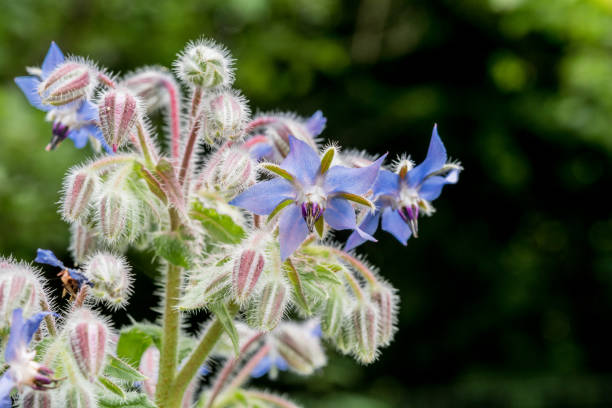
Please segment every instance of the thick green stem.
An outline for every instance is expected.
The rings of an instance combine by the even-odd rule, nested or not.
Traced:
[[[197,374],[200,368],[224,332],[223,324],[216,317],[206,330],[198,345],[192,352],[178,373],[171,385],[172,392],[167,397],[167,404],[161,406],[164,408],[180,408],[184,392],[189,384]],[[232,315],[238,311],[238,306],[234,304],[230,304],[228,308]]]

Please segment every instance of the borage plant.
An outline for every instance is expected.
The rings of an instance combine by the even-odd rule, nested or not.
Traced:
[[[318,138],[327,121],[319,111],[306,120],[291,114],[261,114],[251,118],[246,99],[233,88],[233,61],[227,50],[211,41],[189,43],[174,65],[184,90],[164,68],[148,67],[120,78],[80,57],[66,58],[54,43],[40,68],[28,68],[30,76],[15,78],[28,100],[53,122],[49,151],[70,137],[78,148],[90,141],[99,154],[88,162],[70,170],[65,179],[60,213],[71,226],[71,249],[75,268],[66,267],[50,250],[39,249],[35,262],[56,267],[68,301],[59,308],[40,272],[29,264],[0,258],[0,407],[62,407],[295,407],[294,403],[280,396],[253,388],[252,379],[267,374],[272,378],[287,370],[305,376],[326,365],[322,339],[366,365],[376,359],[380,348],[389,344],[394,336],[398,299],[395,289],[363,259],[348,251],[373,237],[379,223],[405,246],[410,235],[417,236],[418,215],[433,213],[431,201],[438,197],[444,185],[457,182],[460,165],[449,161],[435,127],[425,161],[415,167],[409,159],[399,158],[391,172],[383,168],[386,154],[372,161],[367,155],[341,151],[335,144],[321,149]],[[159,323],[137,322],[116,331],[111,327],[112,312],[128,304],[134,274],[122,254],[130,245],[153,252],[163,267],[158,279],[162,294]],[[211,317],[197,336],[184,330],[185,314],[206,309]],[[147,116],[161,110],[166,114],[168,137],[159,144]],[[333,230],[353,231],[344,249],[330,238]]]

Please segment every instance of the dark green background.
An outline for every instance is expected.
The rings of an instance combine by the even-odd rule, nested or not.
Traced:
[[[421,236],[405,248],[383,233],[378,244],[365,244],[362,251],[400,291],[402,302],[398,336],[375,364],[363,368],[351,360],[331,354],[331,365],[308,381],[285,375],[277,387],[312,407],[591,407],[612,405],[612,336],[607,328],[612,320],[612,222],[609,199],[612,141],[612,0],[451,0],[445,1],[341,0],[95,1],[0,1],[0,252],[31,261],[37,247],[50,248],[67,259],[67,228],[55,211],[63,173],[91,153],[65,144],[52,154],[42,150],[50,137],[50,126],[43,121],[44,114],[30,107],[11,80],[28,66],[40,63],[52,39],[65,51],[88,56],[117,72],[126,72],[144,64],[170,65],[186,41],[207,35],[228,46],[237,60],[237,82],[254,109],[294,111],[305,116],[320,108],[329,119],[324,136],[346,147],[398,154],[408,151],[417,162],[423,158],[435,122],[451,156],[461,160],[465,168],[458,185],[447,187],[438,202],[435,217],[421,220]],[[155,268],[146,263],[150,254],[129,253],[140,272],[152,274]],[[141,274],[135,298],[151,296],[152,280]],[[150,317],[150,312],[134,306],[127,311],[136,318]]]

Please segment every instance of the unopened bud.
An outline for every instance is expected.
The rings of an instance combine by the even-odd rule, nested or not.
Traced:
[[[356,336],[353,328],[351,327],[349,318],[345,318],[335,338],[332,339],[335,345],[340,352],[345,355],[349,354],[354,351],[356,346],[357,342]]]
[[[160,354],[160,351],[153,345],[146,349],[141,358],[139,367],[139,371],[146,377],[142,383],[144,391],[150,399],[154,400],[158,378]]]
[[[226,90],[211,98],[208,106],[206,126],[206,136],[207,142],[211,143],[215,141],[240,140],[244,135],[244,129],[249,116],[249,110],[246,99],[236,91]]]
[[[365,364],[371,363],[377,356],[379,341],[379,318],[377,309],[371,302],[360,302],[356,306],[351,315],[352,329],[355,335],[357,343],[354,351],[358,360]]]
[[[334,338],[338,336],[343,322],[344,317],[345,299],[341,291],[334,290],[330,293],[326,302],[324,312],[321,317],[321,327],[323,332],[329,337]]]
[[[172,84],[172,89],[178,89],[174,79],[164,68],[152,67],[133,74],[127,77],[121,84],[133,93],[142,103],[148,112],[152,112],[164,106],[168,100],[168,93],[164,84]]]
[[[131,293],[131,286],[133,279],[129,266],[125,258],[109,253],[100,252],[92,256],[88,261],[83,269],[85,276],[89,279],[93,286],[90,291],[91,295],[96,299],[105,303],[110,307],[115,309],[121,307],[126,304]]]
[[[228,86],[233,82],[233,70],[232,66],[233,62],[227,50],[211,41],[199,41],[188,45],[175,64],[177,74],[180,79],[190,84],[205,88],[210,88]]]
[[[289,139],[289,135],[291,135],[313,147],[313,149],[318,150],[313,136],[301,119],[291,115],[282,115],[270,124],[267,130],[266,135],[282,158],[286,157],[290,150]]]
[[[48,105],[61,106],[80,99],[86,99],[95,85],[95,80],[90,66],[84,63],[72,61],[68,61],[58,66],[54,71],[53,70],[45,80],[40,83],[38,91],[41,97],[42,103]]]
[[[89,206],[92,196],[96,192],[99,183],[98,176],[93,172],[85,168],[80,168],[71,171],[66,178],[64,182],[64,189],[62,203],[62,214],[64,219],[69,222],[76,222],[88,213]]]
[[[68,333],[71,350],[78,367],[83,375],[92,382],[96,379],[104,366],[106,356],[108,349],[109,329],[105,322],[86,309],[78,309],[68,323]]]
[[[96,252],[100,245],[98,233],[96,230],[88,225],[83,225],[80,223],[73,223],[71,226],[70,250],[75,263],[78,265],[84,263],[90,255]]]
[[[54,405],[51,397],[52,397],[50,392],[33,390],[34,389],[27,389],[23,395],[22,398],[21,406],[25,408],[52,408]]]
[[[394,289],[385,283],[380,283],[377,287],[373,289],[370,295],[370,299],[377,309],[380,323],[379,326],[378,340],[382,346],[386,346],[392,341],[396,328],[398,298],[394,292]]]
[[[129,91],[124,89],[122,90],[111,90],[102,96],[99,108],[99,115],[101,127],[105,140],[112,148],[116,152],[118,148],[126,142],[129,138],[130,133],[134,131],[137,122],[139,118],[138,105],[137,98]]]
[[[46,296],[39,281],[38,273],[28,265],[17,263],[9,259],[0,258],[0,331],[9,327],[14,309],[21,308],[25,316],[31,315],[39,310],[40,300]]]
[[[86,387],[80,386],[74,386],[72,383],[71,386],[67,387],[63,395],[62,396],[62,400],[66,402],[64,406],[67,408],[96,408],[98,407],[93,390]]]
[[[101,196],[99,201],[98,212],[99,224],[102,235],[108,242],[115,242],[121,238],[126,232],[126,228],[130,214],[130,208],[131,204],[129,199],[119,192],[110,191]]]
[[[289,289],[286,282],[280,279],[274,279],[266,283],[262,290],[256,303],[253,308],[250,321],[252,326],[263,331],[270,331],[276,327],[283,317],[289,298]]]
[[[242,251],[234,262],[232,278],[232,285],[235,296],[239,303],[245,303],[249,298],[258,281],[263,269],[265,262],[264,255],[259,251],[249,248]]]
[[[207,187],[212,190],[216,190],[222,193],[227,193],[229,199],[233,197],[255,181],[256,166],[247,150],[241,148],[233,147],[216,153],[211,158],[207,164],[204,175]]]
[[[309,375],[317,369],[325,365],[326,358],[320,343],[320,339],[311,334],[306,328],[292,324],[285,324],[278,328],[276,335],[278,352],[282,358],[286,361],[290,369],[302,375]]]

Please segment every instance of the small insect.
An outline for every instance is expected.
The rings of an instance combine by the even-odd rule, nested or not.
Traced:
[[[74,300],[81,286],[78,280],[73,278],[70,273],[68,269],[65,269],[60,272],[57,275],[61,280],[63,286],[62,297],[65,297],[68,293],[70,296],[70,301]]]

